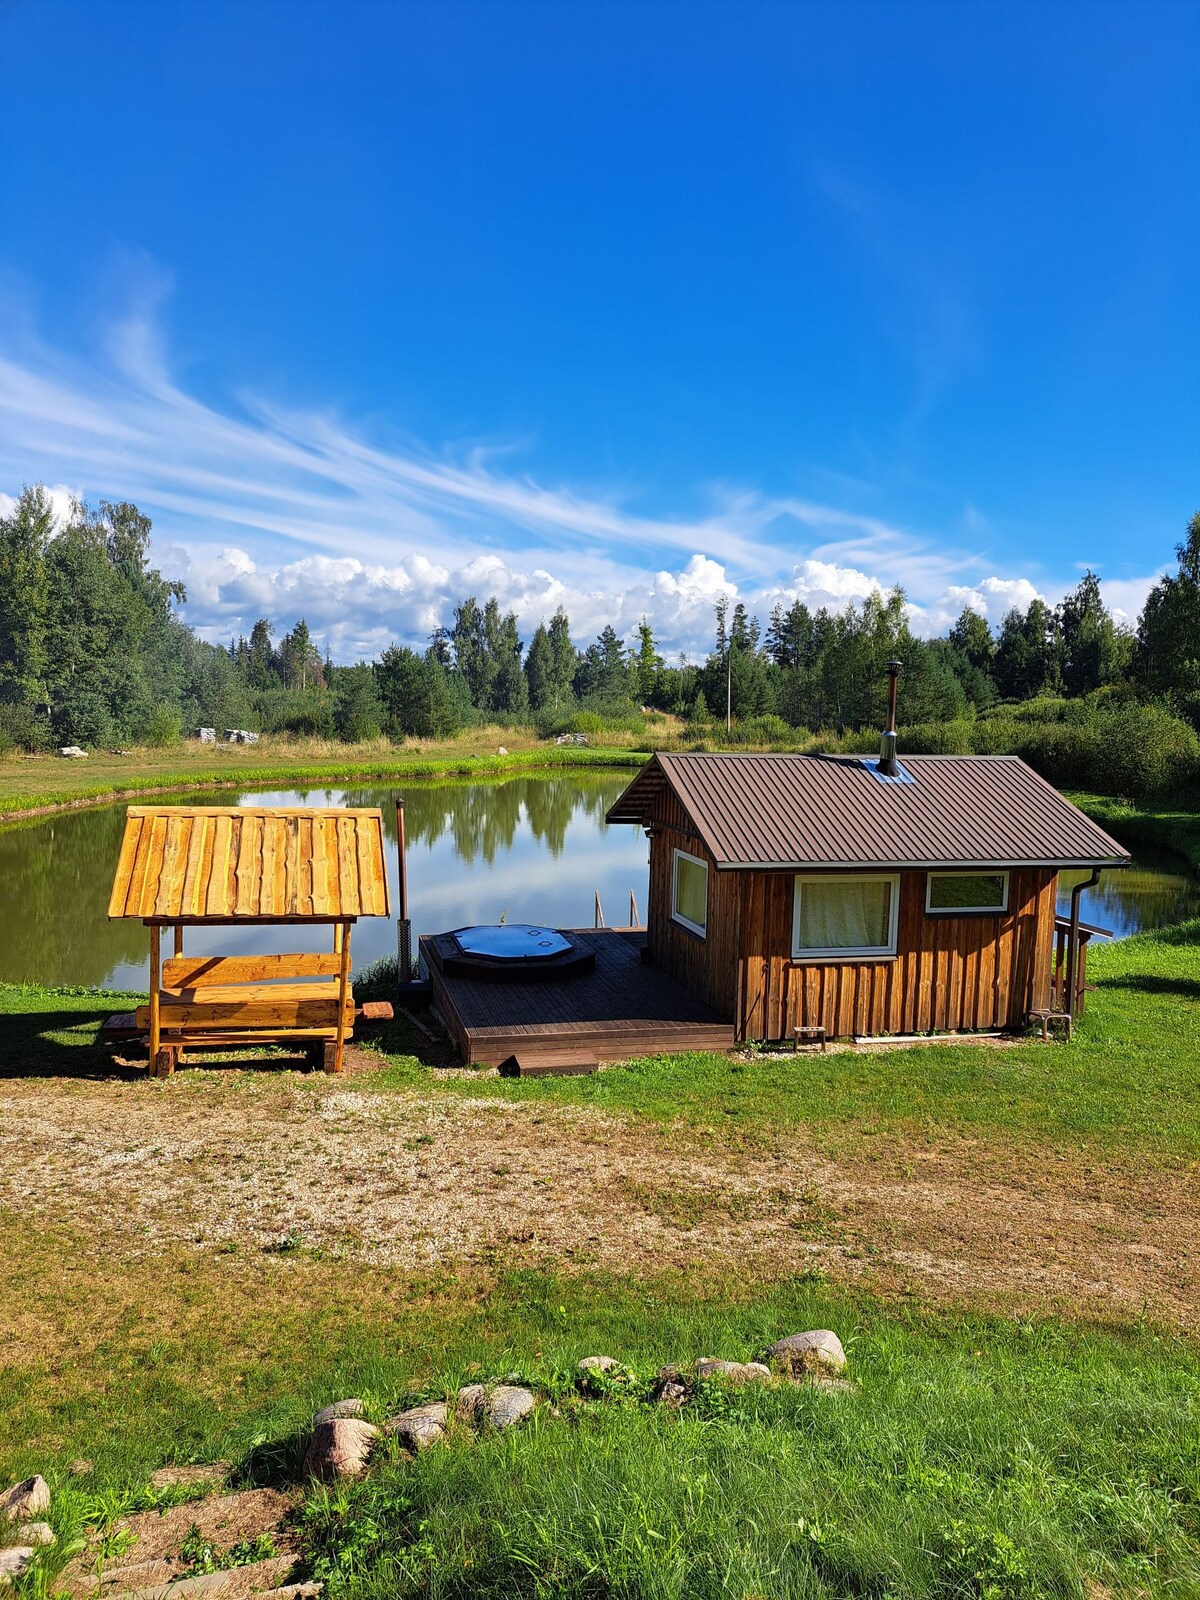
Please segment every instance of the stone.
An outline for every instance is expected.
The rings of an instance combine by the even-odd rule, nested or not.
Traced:
[[[76,745],[70,745],[59,748],[59,758],[76,759],[85,759],[87,754],[85,750]]]
[[[36,1553],[31,1546],[13,1546],[0,1549],[0,1586],[9,1584],[12,1579],[24,1573]]]
[[[0,1497],[0,1517],[15,1522],[35,1518],[48,1509],[50,1504],[50,1491],[47,1483],[39,1474],[11,1486]]]
[[[845,1352],[838,1336],[830,1330],[812,1330],[784,1337],[769,1347],[766,1353],[770,1365],[793,1380],[801,1380],[817,1373],[840,1374],[846,1366]]]
[[[577,1363],[577,1369],[580,1374],[598,1373],[607,1373],[620,1368],[621,1364],[616,1359],[606,1355],[596,1355],[583,1358]]]
[[[699,1358],[694,1366],[697,1379],[716,1379],[732,1385],[741,1385],[753,1382],[769,1381],[772,1375],[769,1366],[758,1362],[734,1362],[712,1358]]]
[[[403,1445],[414,1452],[418,1452],[445,1438],[450,1411],[449,1405],[445,1402],[430,1402],[409,1409],[389,1419],[384,1426],[384,1431],[393,1435]]]
[[[497,1428],[514,1426],[524,1420],[537,1404],[536,1397],[529,1389],[509,1384],[473,1384],[459,1390],[455,1408],[456,1415],[477,1425],[487,1424]]]
[[[581,1359],[577,1364],[578,1383],[582,1389],[597,1391],[602,1390],[603,1384],[598,1381],[608,1375],[620,1375],[623,1370],[621,1363],[608,1355],[595,1355]]]
[[[317,1411],[313,1420],[314,1427],[322,1423],[337,1419],[363,1417],[365,1410],[364,1402],[359,1398],[349,1398],[332,1403]]]
[[[314,1429],[304,1461],[303,1470],[305,1476],[330,1481],[336,1478],[361,1476],[366,1469],[374,1443],[380,1436],[379,1429],[370,1423],[357,1418],[334,1418],[317,1425]]]
[[[692,1390],[691,1385],[681,1373],[674,1366],[665,1366],[659,1370],[653,1392],[653,1397],[658,1403],[674,1408],[678,1408],[685,1404],[690,1397]]]
[[[507,748],[502,745],[497,748],[497,756],[504,757],[509,754]]]
[[[21,1524],[18,1529],[18,1537],[26,1544],[32,1546],[50,1546],[56,1542],[56,1535],[50,1525],[43,1521],[34,1521]]]

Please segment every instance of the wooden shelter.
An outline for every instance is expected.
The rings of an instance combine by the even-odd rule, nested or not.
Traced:
[[[139,918],[150,928],[150,1003],[137,1011],[136,1028],[148,1032],[152,1074],[172,1073],[184,1048],[212,1048],[280,1041],[312,1041],[321,1046],[324,1069],[339,1072],[356,1013],[349,980],[351,929],[358,917],[390,915],[382,817],[379,809],[130,806],[109,904],[109,918]],[[327,953],[187,956],[184,946],[187,927],[329,925],[333,948]],[[173,955],[163,961],[160,941],[165,927],[173,931]]]
[[[885,734],[881,758],[739,754],[657,754],[608,811],[608,822],[641,824],[651,840],[647,957],[731,1022],[736,1039],[768,1041],[1018,1028],[1057,998],[1074,1012],[1083,979],[1077,890],[1060,965],[1068,969],[1054,990],[1057,878],[1061,868],[1092,868],[1127,865],[1127,852],[1015,756],[916,756],[896,761],[894,729]]]

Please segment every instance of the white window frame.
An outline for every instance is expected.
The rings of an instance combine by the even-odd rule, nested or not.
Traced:
[[[826,874],[799,874],[795,875],[792,939],[792,959],[796,962],[882,960],[894,959],[897,953],[900,888],[900,874],[862,873],[830,873]],[[805,884],[853,883],[851,882],[885,882],[891,885],[887,945],[873,947],[810,949],[799,946],[802,895]]]
[[[709,868],[709,863],[704,859],[679,848],[674,848],[672,862],[671,893],[671,919],[702,939],[706,938]],[[705,874],[705,924],[698,925],[677,911],[678,889],[678,865],[681,858],[702,868]]]
[[[928,872],[926,883],[925,906],[926,915],[936,917],[950,917],[1002,915],[1008,911],[1010,892],[1010,873],[1006,870],[968,870]],[[984,906],[962,906],[942,907],[932,905],[932,887],[935,879],[981,877],[998,877],[1003,879],[1002,903],[998,905]]]

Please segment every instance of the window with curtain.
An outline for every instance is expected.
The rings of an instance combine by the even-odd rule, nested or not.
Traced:
[[[992,873],[929,873],[927,881],[926,910],[933,912],[1002,912],[1007,909],[1009,876],[1006,872]]]
[[[899,889],[899,876],[849,875],[796,878],[793,924],[793,958],[884,957],[896,954]]]
[[[677,849],[674,854],[672,902],[672,918],[702,937],[706,932],[708,867],[703,860]]]

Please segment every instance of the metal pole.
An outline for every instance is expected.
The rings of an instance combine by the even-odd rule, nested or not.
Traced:
[[[405,819],[403,797],[397,796],[396,803],[398,861],[398,977],[401,984],[408,984],[412,979],[411,925],[408,914]]]
[[[727,649],[727,708],[726,723],[727,733],[731,732],[731,682],[732,674],[731,670],[732,656],[732,641],[731,639]]]

